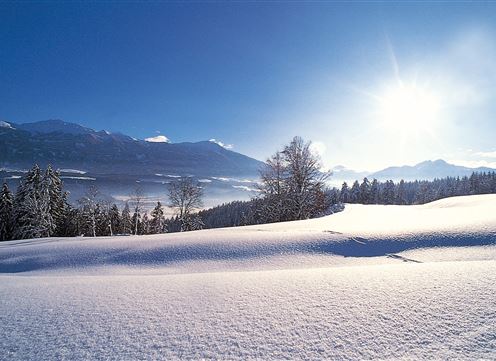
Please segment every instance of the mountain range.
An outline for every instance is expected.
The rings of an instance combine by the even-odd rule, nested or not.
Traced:
[[[492,172],[496,170],[491,168],[485,167],[472,168],[451,164],[441,159],[433,160],[435,161],[430,160],[419,163],[413,166],[401,166],[389,167],[377,172],[371,174],[370,177],[382,180],[390,179],[394,180],[398,180],[402,179],[407,180],[431,180],[435,178],[465,176],[469,176],[474,172]]]
[[[36,163],[43,167],[50,164],[61,170],[65,186],[69,191],[71,200],[75,201],[84,194],[90,184],[97,186],[103,194],[110,196],[115,200],[124,202],[138,185],[143,188],[150,198],[150,202],[160,199],[165,201],[166,185],[181,175],[192,175],[206,188],[206,205],[211,206],[227,201],[249,199],[257,188],[258,172],[263,163],[257,160],[225,148],[213,141],[209,141],[174,143],[139,140],[123,134],[98,131],[80,125],[59,120],[47,120],[38,122],[17,124],[0,120],[0,179],[7,181],[14,190],[24,171]],[[468,176],[474,171],[482,172],[495,171],[489,168],[469,168],[450,164],[443,160],[429,161],[412,166],[389,167],[377,172],[360,172],[341,166],[334,167],[330,184],[339,187],[343,181],[351,182],[365,178],[383,180],[427,180],[449,176]]]
[[[381,181],[391,180],[398,181],[402,179],[406,181],[421,180],[432,180],[436,178],[469,176],[474,172],[494,172],[496,169],[485,167],[472,168],[451,164],[441,159],[436,160],[430,160],[424,161],[412,166],[396,166],[388,167],[377,172],[355,171],[342,166],[337,166],[332,169],[334,182],[360,180],[366,177],[370,179],[377,179]]]
[[[30,168],[35,162],[43,166],[50,163],[60,168],[82,169],[87,172],[106,174],[146,175],[164,172],[183,175],[192,174],[199,176],[255,176],[263,163],[257,160],[225,148],[211,141],[174,143],[162,142],[151,142],[136,139],[126,135],[104,131],[97,131],[80,125],[59,120],[47,120],[31,123],[18,124],[2,121],[0,125],[0,166],[12,168]]]

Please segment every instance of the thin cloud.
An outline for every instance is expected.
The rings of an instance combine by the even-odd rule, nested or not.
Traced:
[[[477,152],[474,154],[481,157],[490,158],[496,158],[496,151],[486,152],[480,151],[482,152]]]
[[[155,143],[170,143],[170,141],[166,136],[162,135],[158,135],[153,137],[145,138],[145,141]]]
[[[476,168],[483,167],[496,169],[496,162],[491,162],[484,160],[449,160],[448,162],[455,165],[462,166],[470,168]]]

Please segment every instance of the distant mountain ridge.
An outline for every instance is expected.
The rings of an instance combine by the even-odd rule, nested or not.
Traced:
[[[334,166],[331,170],[332,174],[332,178],[338,180],[351,180],[362,179],[365,177],[369,176],[370,172],[364,171],[358,171],[351,169],[348,168],[342,165]]]
[[[430,160],[419,163],[413,166],[403,166],[389,167],[377,172],[371,174],[370,177],[382,180],[390,179],[394,180],[398,180],[402,179],[407,180],[431,180],[435,178],[470,176],[474,172],[489,172],[496,171],[495,169],[484,167],[472,168],[451,164],[441,159],[435,160],[434,161]]]
[[[343,166],[337,166],[332,169],[333,174],[332,179],[335,183],[346,181],[351,183],[355,180],[360,180],[366,177],[370,179],[377,179],[381,181],[391,180],[398,181],[402,179],[406,181],[421,180],[432,180],[436,178],[457,177],[469,176],[474,172],[494,172],[496,169],[485,167],[472,168],[451,164],[441,159],[436,160],[430,160],[424,161],[412,166],[392,166],[376,172],[355,171]]]
[[[14,127],[17,129],[24,130],[32,133],[36,133],[45,134],[57,132],[76,135],[81,134],[87,134],[94,133],[95,130],[80,125],[75,123],[69,123],[62,120],[56,119],[52,119],[41,121],[28,123],[16,124]]]
[[[148,175],[162,173],[203,176],[237,176],[258,177],[258,171],[264,163],[257,160],[225,148],[212,141],[173,143],[160,142],[156,143],[136,139],[120,133],[111,133],[103,130],[99,131],[77,124],[55,119],[18,124],[0,120],[0,167],[9,168],[30,168],[35,162],[45,167],[49,162],[59,168],[78,169],[94,173],[105,174]],[[425,161],[412,166],[392,166],[376,172],[357,171],[341,166],[334,167],[331,181],[337,182],[359,180],[365,177],[381,180],[429,180],[451,176],[468,176],[473,172],[490,172],[496,170],[488,167],[472,168],[454,165],[439,159]]]
[[[225,176],[234,175],[251,176],[256,175],[263,163],[257,160],[225,148],[213,142],[208,141],[175,143],[153,143],[140,140],[118,133],[110,133],[106,131],[97,131],[80,125],[59,120],[46,120],[38,122],[18,124],[4,121],[0,122],[0,167],[27,168],[38,162],[42,167],[49,163],[61,168],[69,168],[104,174],[152,174],[166,172],[183,175],[191,174],[201,176]]]

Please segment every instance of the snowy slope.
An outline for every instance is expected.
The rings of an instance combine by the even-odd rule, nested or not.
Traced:
[[[420,206],[372,206],[348,205],[344,212],[313,220],[156,236],[12,241],[0,244],[0,351],[0,359],[196,359],[200,358],[233,359],[481,358],[496,359],[496,195],[451,198]]]
[[[231,264],[243,261],[249,269],[270,265],[273,258],[278,262],[277,268],[291,267],[298,256],[380,256],[418,247],[488,245],[496,243],[496,195],[482,195],[450,198],[419,206],[347,205],[343,212],[317,219],[273,224],[199,231],[195,232],[135,237],[117,237],[50,239],[28,240],[4,242],[0,244],[0,273],[13,272],[53,270],[68,268],[77,272],[90,271],[97,266],[108,271],[112,266],[160,267],[163,272],[175,271],[177,267],[186,267],[185,271],[199,272],[210,269],[204,264],[208,261],[216,261],[221,270]],[[310,266],[315,260],[309,260]]]

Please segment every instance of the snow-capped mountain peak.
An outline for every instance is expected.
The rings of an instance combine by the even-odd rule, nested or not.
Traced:
[[[9,123],[4,121],[0,121],[0,128],[16,129]]]

